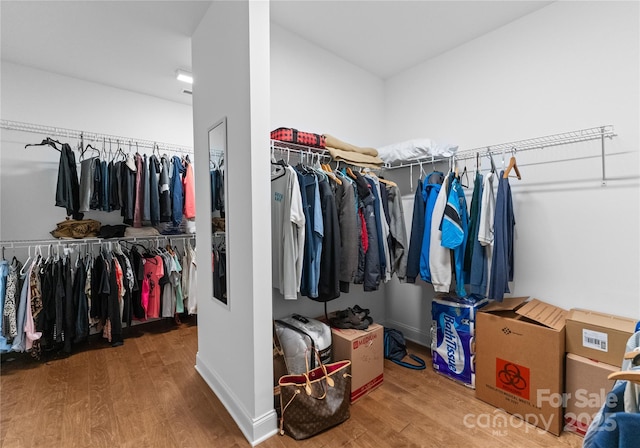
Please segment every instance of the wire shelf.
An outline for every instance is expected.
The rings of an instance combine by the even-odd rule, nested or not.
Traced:
[[[40,134],[78,140],[83,139],[88,142],[92,141],[96,142],[103,141],[108,141],[112,143],[130,144],[139,148],[153,149],[157,148],[162,151],[185,153],[190,154],[194,153],[193,148],[186,146],[120,136],[55,127],[41,125],[2,119],[0,122],[0,128],[12,130]]]
[[[578,130],[521,140],[474,148],[460,151],[452,156],[455,160],[463,160],[473,158],[478,154],[483,156],[489,154],[494,155],[509,151],[513,151],[518,152],[537,149],[544,149],[557,146],[587,141],[610,139],[616,136],[613,125],[602,126]],[[404,162],[397,164],[389,164],[384,166],[388,169],[417,166],[429,162],[435,161],[436,162],[451,159],[448,157],[436,156],[432,157],[431,156],[408,162]]]

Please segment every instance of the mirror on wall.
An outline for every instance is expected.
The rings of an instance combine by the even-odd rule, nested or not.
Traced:
[[[227,281],[227,258],[228,248],[226,234],[226,197],[225,164],[227,148],[226,116],[216,123],[208,130],[209,164],[211,199],[211,215],[212,237],[211,245],[212,253],[213,299],[229,308]]]

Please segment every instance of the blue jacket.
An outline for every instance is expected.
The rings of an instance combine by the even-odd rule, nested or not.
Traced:
[[[466,291],[464,286],[466,282],[464,270],[464,256],[467,238],[468,238],[468,222],[469,220],[465,195],[463,188],[457,179],[454,179],[450,190],[442,224],[442,246],[453,250],[454,254],[456,278],[456,294],[461,297],[466,297]]]
[[[183,215],[184,196],[182,180],[182,175],[186,171],[181,159],[177,156],[173,156],[172,160],[173,168],[173,173],[170,186],[172,209],[172,222],[174,226],[180,225]]]
[[[496,201],[496,205],[494,225],[494,242],[488,298],[502,302],[504,294],[510,292],[508,282],[513,280],[514,268],[514,260],[513,241],[515,221],[513,211],[511,191],[508,179],[503,177],[503,170],[500,175]]]
[[[625,412],[624,405],[624,396],[628,381],[617,381],[608,395],[603,406],[590,425],[583,441],[583,448],[628,448],[638,446],[638,434],[640,434],[640,414],[632,412]]]
[[[422,279],[426,282],[431,283],[431,276],[429,262],[430,241],[431,233],[431,227],[433,211],[438,195],[442,186],[444,176],[442,172],[433,171],[427,178],[423,187],[422,198],[425,204],[424,215],[424,221],[423,234],[421,243],[420,264],[420,274]]]

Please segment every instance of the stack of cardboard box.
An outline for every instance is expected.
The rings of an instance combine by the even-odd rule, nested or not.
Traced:
[[[566,365],[564,429],[582,435],[586,433],[589,425],[606,400],[607,396],[613,385],[613,381],[606,379],[610,373],[620,370],[627,341],[636,330],[638,322],[632,319],[581,309],[571,309],[567,317],[566,326]]]

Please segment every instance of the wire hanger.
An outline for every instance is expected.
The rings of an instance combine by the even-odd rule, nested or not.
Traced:
[[[495,163],[493,158],[492,153],[489,147],[487,147],[487,154],[490,160],[491,168],[491,173],[495,173],[496,172],[496,168]]]
[[[460,176],[460,185],[465,188],[469,188],[469,178],[466,164],[466,162],[462,173]],[[466,179],[466,184],[462,181]]]

